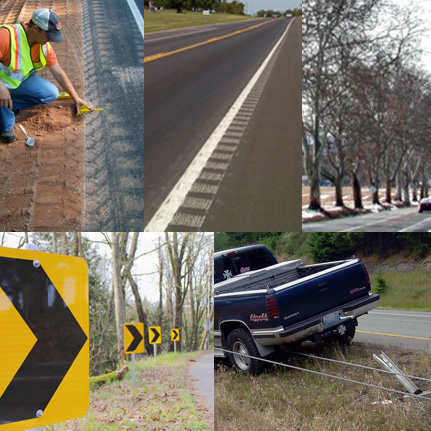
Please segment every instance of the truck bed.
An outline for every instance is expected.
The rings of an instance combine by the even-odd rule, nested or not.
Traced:
[[[339,261],[321,264],[303,266],[301,259],[293,261],[285,262],[271,266],[261,270],[244,273],[224,282],[217,284],[215,290],[215,295],[262,290],[266,291],[280,286],[306,277],[336,266],[346,262],[347,261]]]

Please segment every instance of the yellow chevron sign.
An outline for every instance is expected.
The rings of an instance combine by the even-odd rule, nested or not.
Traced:
[[[0,431],[18,431],[30,429],[81,417],[87,413],[89,406],[89,341],[88,268],[86,262],[80,258],[26,250],[20,250],[0,247]]]

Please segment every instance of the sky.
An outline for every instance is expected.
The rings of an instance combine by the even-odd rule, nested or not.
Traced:
[[[424,51],[422,57],[421,62],[425,67],[428,72],[431,72],[431,0],[412,0],[408,2],[404,0],[392,0],[392,2],[403,7],[408,6],[411,10],[415,11],[422,21],[421,27],[423,32],[422,36],[420,38],[421,42],[419,47]]]
[[[421,14],[421,18],[424,22],[426,29],[423,36],[422,41],[422,47],[424,51],[423,58],[423,62],[429,72],[431,72],[431,2],[428,0],[418,0],[417,2],[422,9]]]
[[[261,10],[272,10],[277,11],[284,12],[289,9],[301,8],[302,0],[240,0],[246,5],[245,12],[247,14],[254,14]]]

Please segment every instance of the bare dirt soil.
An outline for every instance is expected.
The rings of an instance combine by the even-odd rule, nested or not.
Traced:
[[[5,231],[51,231],[81,230],[84,223],[84,164],[85,160],[84,129],[85,115],[75,117],[75,106],[72,100],[59,100],[47,106],[40,106],[20,112],[17,116],[15,129],[18,139],[12,144],[0,144],[0,230]],[[0,24],[10,24],[29,20],[34,10],[40,8],[51,8],[60,16],[65,42],[52,44],[60,65],[66,72],[80,96],[84,98],[84,83],[82,45],[82,23],[81,2],[76,0],[5,0],[0,3]],[[25,143],[26,139],[18,128],[19,123],[23,125],[30,136],[35,138],[35,147],[27,147]],[[47,67],[40,75],[58,86]]]

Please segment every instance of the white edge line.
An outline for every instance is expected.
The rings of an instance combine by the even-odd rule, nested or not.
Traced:
[[[429,315],[425,315],[408,314],[392,313],[391,310],[386,310],[389,312],[382,312],[374,311],[374,310],[367,313],[370,315],[374,315],[379,314],[377,315],[391,316],[389,317],[395,316],[410,317],[427,318],[431,318],[431,313],[428,312]]]
[[[245,100],[260,77],[287,33],[293,21],[291,20],[287,28],[271,51],[261,65],[222,120],[213,132],[177,183],[166,198],[145,228],[144,232],[161,232],[166,230],[173,217],[184,201],[187,194],[193,184],[196,180],[223,136],[237,114]]]
[[[399,232],[409,232],[410,229],[414,229],[419,226],[423,224],[425,224],[429,223],[429,219],[424,219],[426,220],[423,220],[407,227],[398,231]]]
[[[137,24],[140,31],[143,39],[144,39],[144,20],[134,0],[127,0],[129,6]]]

